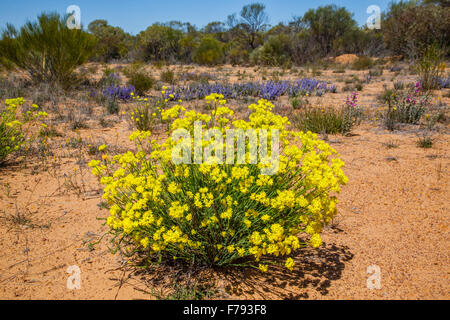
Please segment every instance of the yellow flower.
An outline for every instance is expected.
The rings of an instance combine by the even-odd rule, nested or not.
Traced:
[[[316,248],[320,247],[322,244],[322,240],[320,235],[318,234],[314,234],[311,239],[310,242],[313,247]]]
[[[292,258],[288,258],[286,261],[286,265],[285,263],[286,268],[290,270],[291,271],[292,271],[295,265],[295,263],[293,259]]]
[[[265,273],[266,272],[268,271],[268,267],[269,266],[265,265],[260,264],[259,266],[259,270]]]
[[[234,252],[235,251],[235,247],[232,245],[231,245],[227,247],[227,249],[230,254]]]

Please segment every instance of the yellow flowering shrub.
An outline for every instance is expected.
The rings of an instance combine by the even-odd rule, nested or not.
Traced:
[[[145,131],[152,130],[156,124],[163,122],[168,124],[174,118],[178,117],[179,113],[185,111],[184,107],[178,105],[170,109],[166,109],[169,100],[164,96],[168,87],[163,87],[163,90],[158,98],[153,100],[136,95],[133,93],[131,94],[133,102],[137,105],[132,110],[130,117],[130,122],[138,129],[136,130]]]
[[[187,110],[179,105],[161,112],[170,122],[167,140],[160,143],[151,140],[151,133],[147,131],[136,131],[129,137],[137,144],[137,151],[91,161],[90,168],[104,186],[103,199],[107,202],[110,214],[106,222],[115,236],[114,241],[119,247],[128,246],[135,250],[147,252],[150,257],[179,259],[189,263],[204,264],[214,266],[251,266],[264,271],[268,271],[268,256],[285,256],[285,267],[291,271],[294,267],[293,252],[306,245],[317,247],[323,243],[319,234],[336,213],[337,195],[341,186],[349,181],[342,171],[344,164],[330,146],[317,138],[317,134],[288,131],[289,119],[272,113],[273,105],[265,99],[249,106],[251,113],[248,121],[234,119],[234,112],[227,107],[223,96],[216,95],[206,98],[212,108],[210,115]],[[195,121],[202,121],[204,129],[212,128],[221,132],[225,138],[229,129],[253,129],[257,132],[274,129],[279,130],[280,150],[278,171],[272,175],[263,175],[261,169],[268,165],[263,162],[238,164],[216,161],[187,164],[177,164],[172,155],[178,143],[171,135],[178,129],[184,129],[193,134]],[[208,142],[203,135],[203,147],[214,145],[225,150],[225,143],[218,141]],[[183,143],[194,145],[193,137]],[[304,242],[299,240],[300,234],[306,234]],[[246,149],[246,157],[250,159],[250,152]]]
[[[40,119],[47,117],[47,113],[38,110],[38,106],[34,104],[30,107],[24,108],[25,98],[16,98],[14,99],[6,99],[4,103],[0,103],[0,164],[6,161],[7,156],[19,150],[26,143],[30,140],[29,133],[25,127],[26,124],[30,124]],[[45,127],[45,123],[40,123],[41,127]]]

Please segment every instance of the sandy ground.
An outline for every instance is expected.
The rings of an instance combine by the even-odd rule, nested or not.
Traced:
[[[417,147],[418,134],[416,129],[389,132],[370,122],[366,122],[354,129],[351,136],[328,136],[329,142],[341,155],[347,165],[345,171],[350,181],[339,196],[339,215],[324,234],[324,247],[317,249],[306,249],[298,252],[295,258],[297,265],[292,273],[274,270],[266,274],[250,271],[239,272],[204,270],[204,274],[214,280],[218,291],[215,299],[450,299],[450,243],[449,238],[450,136],[444,132],[434,134],[434,146],[430,150]],[[77,148],[67,143],[69,137],[76,138],[78,133],[62,130],[65,136],[51,139],[51,145],[59,150],[53,158],[14,160],[0,170],[0,299],[155,299],[148,280],[158,278],[153,290],[160,290],[173,278],[173,274],[151,269],[141,273],[132,268],[118,255],[113,255],[108,248],[108,236],[92,247],[107,230],[102,219],[108,216],[107,210],[98,207],[101,199],[97,182],[86,169],[87,155],[79,156]],[[112,127],[102,129],[92,124],[90,129],[79,130],[85,140],[104,141],[113,146],[129,147],[128,135],[131,131],[124,119]],[[375,97],[382,89],[382,80],[367,85],[361,95],[361,105],[376,107]],[[68,266],[78,266],[81,271],[81,290],[67,290]],[[381,288],[373,290],[367,288],[367,268],[374,265],[381,269]],[[328,95],[314,104],[341,104],[346,93]],[[388,143],[395,143],[396,148],[387,148]],[[26,222],[17,223],[18,218]],[[67,181],[77,181],[70,185]]]

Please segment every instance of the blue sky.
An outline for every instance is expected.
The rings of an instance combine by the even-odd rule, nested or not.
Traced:
[[[8,21],[19,28],[27,19],[34,20],[38,14],[44,11],[55,11],[64,14],[69,5],[78,5],[81,10],[81,20],[84,26],[96,19],[106,19],[110,25],[122,27],[125,31],[136,34],[155,22],[166,22],[172,20],[179,20],[185,22],[190,22],[198,27],[202,27],[212,21],[225,21],[229,14],[238,13],[243,6],[256,1],[247,0],[124,0],[17,0],[13,1],[0,1],[0,28],[4,28]],[[256,2],[264,3],[272,25],[288,21],[294,16],[300,16],[309,9],[323,5],[332,4],[345,7],[354,14],[354,18],[360,25],[364,25],[369,16],[366,12],[368,5],[378,5],[384,11],[391,0],[260,0]]]

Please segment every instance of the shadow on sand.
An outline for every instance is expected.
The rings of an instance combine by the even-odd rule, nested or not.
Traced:
[[[348,247],[333,244],[329,245],[325,244],[318,249],[308,248],[298,251],[292,257],[297,264],[291,273],[283,266],[285,258],[272,260],[279,264],[270,266],[269,272],[265,273],[255,269],[247,268],[228,268],[224,269],[198,268],[187,268],[179,265],[165,266],[161,265],[144,268],[133,267],[128,265],[120,269],[122,273],[122,279],[110,279],[118,281],[118,292],[122,286],[132,286],[135,290],[140,291],[155,297],[156,291],[158,297],[173,296],[174,288],[205,288],[214,293],[205,297],[209,299],[238,299],[261,300],[294,300],[311,298],[312,289],[316,291],[321,295],[326,296],[333,281],[340,279],[346,263],[352,259],[354,255],[350,251]]]

